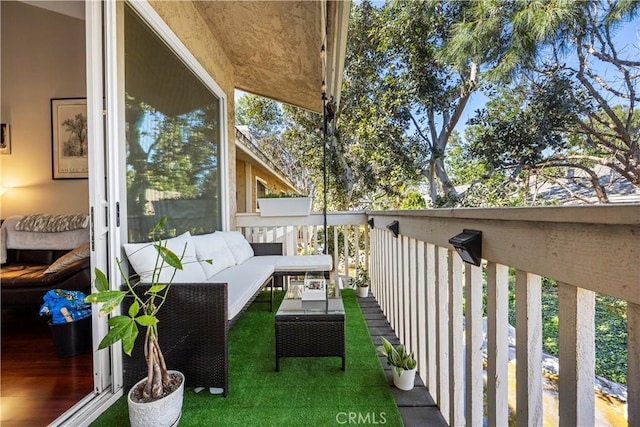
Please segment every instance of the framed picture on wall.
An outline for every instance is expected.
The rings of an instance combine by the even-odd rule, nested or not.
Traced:
[[[11,144],[9,124],[3,123],[0,126],[0,134],[1,138],[0,147],[0,154],[11,154]]]
[[[51,100],[52,138],[52,157],[53,179],[79,179],[88,178],[88,164],[87,113],[86,98],[59,98]]]

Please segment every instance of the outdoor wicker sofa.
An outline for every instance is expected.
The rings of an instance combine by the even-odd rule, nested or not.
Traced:
[[[332,258],[328,255],[283,256],[282,243],[248,243],[240,232],[231,231],[198,236],[179,236],[174,248],[184,247],[184,240],[194,243],[197,263],[182,262],[191,271],[176,277],[168,298],[158,317],[162,325],[160,340],[167,366],[185,374],[187,387],[208,389],[213,393],[225,396],[229,393],[228,330],[267,285],[272,291],[277,279],[287,275],[299,275],[308,272],[323,274],[327,277],[332,269]],[[143,346],[137,341],[131,356],[123,356],[123,378],[125,391],[146,376],[146,366],[141,355]],[[129,261],[138,273],[144,268],[136,261],[134,252],[141,246],[125,245]],[[197,276],[198,265],[211,275],[200,281],[189,280]],[[235,263],[217,271],[220,267],[231,263],[229,252],[233,254]],[[148,285],[138,285],[137,291],[141,293],[148,289]],[[122,309],[128,310],[128,298]],[[213,264],[207,264],[206,259],[213,259]],[[272,310],[273,292],[271,294],[270,305]],[[227,245],[225,250],[222,239]],[[139,336],[138,341],[144,338]]]

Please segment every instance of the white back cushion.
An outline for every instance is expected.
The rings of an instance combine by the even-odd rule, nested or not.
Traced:
[[[221,234],[225,240],[235,259],[237,264],[241,264],[248,259],[254,256],[254,252],[248,241],[244,237],[241,232],[235,231],[219,231],[215,234]]]
[[[207,278],[208,279],[223,270],[236,264],[235,259],[225,240],[219,232],[192,236],[196,251],[196,256]],[[211,264],[206,260],[212,260]]]
[[[179,257],[184,253],[182,260],[183,270],[178,270],[165,264],[160,273],[159,281],[162,283],[167,283],[175,271],[174,283],[204,282],[206,279],[205,273],[197,259],[194,244],[191,236],[189,232],[185,233],[177,237],[165,240],[162,244],[172,251]],[[142,282],[151,283],[154,268],[156,263],[157,251],[150,242],[146,243],[128,243],[123,245],[129,261],[131,265],[140,277]]]

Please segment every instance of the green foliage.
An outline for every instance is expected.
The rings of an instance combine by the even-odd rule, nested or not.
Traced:
[[[404,345],[401,344],[395,347],[385,338],[381,336],[381,341],[382,345],[376,348],[378,353],[382,356],[386,357],[387,362],[394,372],[399,376],[401,376],[404,370],[408,370],[416,368],[417,364],[413,353],[408,353]]]
[[[350,282],[352,286],[361,287],[368,287],[370,284],[370,278],[368,270],[363,266],[359,264],[356,271],[356,275],[353,279],[352,277]]]
[[[135,293],[135,288],[140,282],[137,276],[127,276],[124,271],[120,260],[116,261],[121,275],[127,287],[125,291],[111,291],[107,277],[102,271],[96,268],[95,272],[96,278],[95,286],[97,291],[86,297],[86,302],[100,305],[99,312],[101,316],[109,315],[115,308],[119,307],[124,298],[134,298],[128,313],[110,317],[108,321],[109,329],[106,335],[101,341],[98,348],[104,349],[120,341],[124,352],[130,356],[141,327],[146,329],[144,344],[144,352],[149,374],[144,392],[155,399],[161,398],[164,392],[162,387],[151,387],[163,383],[165,378],[169,378],[158,340],[158,322],[157,315],[166,300],[173,281],[173,275],[167,283],[159,283],[160,273],[163,268],[168,266],[178,270],[183,270],[182,262],[185,248],[180,257],[166,247],[166,242],[162,242],[159,236],[165,228],[166,217],[160,220],[151,231],[152,241],[148,244],[156,250],[156,258],[152,276],[150,289],[142,297]]]
[[[416,191],[411,191],[403,197],[401,202],[400,209],[405,210],[409,210],[422,209],[426,208],[426,203],[421,193]]]
[[[292,198],[309,197],[304,195],[292,193],[286,193],[283,192],[279,193],[267,193],[259,197],[262,198]]]
[[[595,374],[623,384],[627,383],[627,335],[626,302],[607,296],[596,294],[595,312],[595,325],[596,333],[595,350],[596,354],[595,367]],[[557,283],[552,280],[542,277],[542,290],[543,352],[558,357],[559,316],[558,309],[558,296]],[[512,268],[510,272],[509,299],[509,323],[515,326],[515,272]]]
[[[252,135],[259,139],[275,135],[279,135],[283,130],[286,119],[282,105],[276,101],[255,95],[249,94],[245,94],[238,99],[235,106],[235,120],[238,125],[247,125]]]

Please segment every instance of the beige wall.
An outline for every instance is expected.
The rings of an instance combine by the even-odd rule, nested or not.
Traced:
[[[246,175],[248,166],[246,162],[238,161],[236,164],[236,180],[236,204],[238,213],[243,213],[250,212],[252,209],[247,210],[247,205],[246,200],[247,194]]]
[[[278,193],[280,192],[291,193],[292,189],[283,184],[281,180],[274,176],[272,172],[256,163],[248,164],[244,161],[238,161],[236,165],[237,199],[238,213],[257,212],[257,197],[255,193],[255,186],[258,178],[262,181],[266,187],[268,192]],[[247,183],[248,181],[252,185],[251,204],[247,210],[246,205]],[[250,176],[247,181],[247,174]]]
[[[213,37],[209,31],[201,16],[196,10],[191,2],[172,2],[151,0],[150,3],[156,11],[222,89],[227,97],[227,125],[228,135],[227,139],[229,174],[228,173],[229,207],[230,216],[228,219],[231,229],[235,229],[235,215],[237,211],[236,196],[236,164],[235,142],[234,83],[234,67],[220,46],[218,40]]]
[[[1,1],[1,45],[0,122],[10,124],[12,145],[11,154],[0,156],[1,196],[0,215],[3,219],[9,216],[36,213],[61,213],[88,212],[88,180],[53,180],[51,161],[51,121],[50,98],[86,97],[85,62],[85,38],[84,21],[18,2]]]

